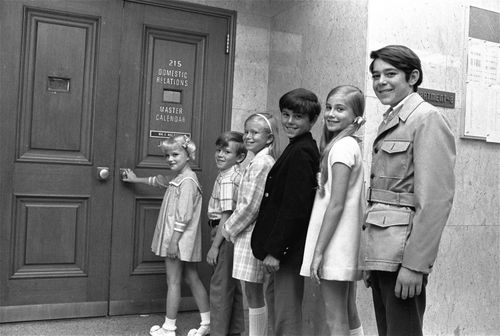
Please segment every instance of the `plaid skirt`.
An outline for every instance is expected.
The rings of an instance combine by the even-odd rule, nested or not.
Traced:
[[[233,278],[249,282],[260,283],[264,283],[264,275],[263,262],[255,258],[253,255],[251,247],[251,240],[254,224],[239,234],[236,238],[234,244],[233,274],[232,274]]]

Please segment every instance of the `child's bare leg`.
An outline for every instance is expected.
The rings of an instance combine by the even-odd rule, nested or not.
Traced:
[[[183,267],[183,263],[178,259],[165,258],[166,271],[167,283],[168,287],[167,291],[166,316],[171,319],[176,319],[180,302],[181,296],[181,287]]]
[[[342,336],[340,335],[349,336],[348,304],[348,282],[342,281],[334,281],[322,280],[320,286],[321,291],[324,299],[326,321],[331,335]]]
[[[181,289],[182,271],[183,265],[180,260],[176,259],[165,258],[166,275],[168,288],[167,288],[166,311],[166,316],[165,321],[162,326],[156,325],[150,328],[150,335],[155,336],[176,336],[176,318],[180,302]]]
[[[190,288],[196,303],[200,312],[201,320],[200,327],[189,331],[188,336],[202,336],[206,335],[210,333],[210,308],[208,295],[206,290],[199,276],[196,268],[196,264],[191,262],[186,262],[184,269],[184,278],[186,282]]]
[[[361,321],[360,321],[356,303],[356,290],[357,286],[355,281],[351,282],[349,282],[348,297],[348,309],[349,329],[352,329],[351,330],[359,328],[361,325]]]
[[[259,283],[245,282],[244,284],[246,296],[249,308],[249,336],[263,336],[267,335],[268,323],[268,317],[267,308],[265,304],[263,288],[263,284]]]
[[[201,313],[210,311],[208,294],[199,276],[195,263],[187,262],[186,261],[184,269],[184,278],[186,282],[190,287],[192,293],[199,310]]]

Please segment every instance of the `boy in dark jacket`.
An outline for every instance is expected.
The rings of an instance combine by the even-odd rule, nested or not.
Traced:
[[[251,246],[255,257],[263,261],[265,270],[270,273],[270,280],[266,289],[266,298],[271,322],[275,335],[302,335],[302,303],[304,287],[304,278],[299,275],[308,225],[317,186],[316,175],[319,168],[319,153],[317,145],[310,132],[320,113],[321,106],[316,95],[310,91],[300,88],[291,91],[282,96],[279,102],[283,129],[290,142],[269,173],[267,179],[257,221],[252,235]]]

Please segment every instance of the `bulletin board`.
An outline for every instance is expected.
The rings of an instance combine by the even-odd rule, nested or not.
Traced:
[[[467,44],[467,55],[466,92],[463,125],[463,137],[483,140],[490,142],[500,143],[500,13],[470,6],[469,15],[469,28]]]

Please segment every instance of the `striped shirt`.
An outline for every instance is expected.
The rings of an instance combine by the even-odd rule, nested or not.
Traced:
[[[220,220],[223,212],[228,211],[232,211],[235,209],[241,177],[241,171],[238,163],[225,170],[220,172],[215,180],[213,190],[208,205],[208,218],[212,220]]]

